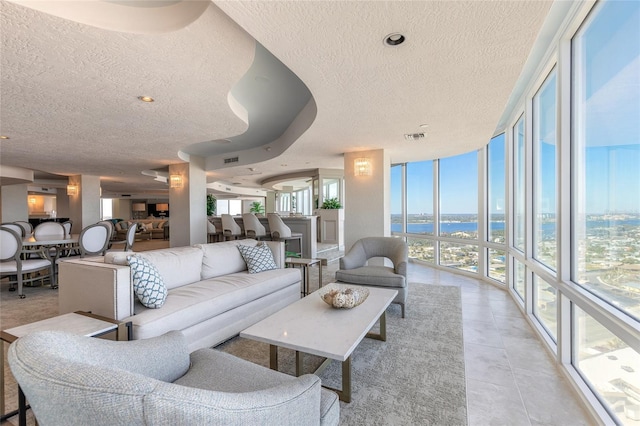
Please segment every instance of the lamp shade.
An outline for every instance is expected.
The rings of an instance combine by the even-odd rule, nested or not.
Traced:
[[[159,211],[168,211],[169,209],[169,205],[166,203],[158,203],[160,204],[156,204],[156,210]]]
[[[133,203],[132,206],[132,210],[137,212],[146,211],[146,207],[145,203]]]

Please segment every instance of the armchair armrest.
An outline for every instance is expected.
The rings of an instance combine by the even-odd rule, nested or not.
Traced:
[[[366,264],[367,260],[367,255],[363,245],[361,241],[357,241],[347,253],[340,260],[340,269],[346,270],[358,268],[362,267]]]

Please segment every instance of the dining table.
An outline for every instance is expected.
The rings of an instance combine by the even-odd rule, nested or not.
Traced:
[[[64,249],[70,250],[73,246],[78,244],[79,238],[79,234],[72,234],[63,236],[57,235],[39,235],[37,238],[33,235],[23,238],[22,243],[24,253],[34,253],[32,249],[43,248],[43,253],[52,263],[54,270],[54,276],[51,280],[51,288],[57,288],[57,274],[56,263]]]

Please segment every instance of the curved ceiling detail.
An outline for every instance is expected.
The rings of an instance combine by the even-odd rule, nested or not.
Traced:
[[[168,1],[150,0],[126,1],[92,0],[86,1],[49,1],[11,0],[15,3],[62,18],[103,29],[131,33],[147,34],[171,32],[185,27],[193,22],[202,15],[209,5],[211,1]]]
[[[199,142],[183,148],[179,154],[181,158],[188,158],[191,154],[209,159],[211,157],[239,156],[238,153],[244,153],[276,143],[292,126],[300,117],[304,117],[304,127],[297,137],[312,125],[314,119],[308,120],[309,104],[313,105],[313,118],[315,118],[315,103],[307,86],[287,67],[261,45],[256,42],[254,61],[247,72],[230,91],[227,99],[231,110],[241,119],[248,123],[248,129],[244,133],[226,138]],[[248,164],[273,158],[281,154],[295,139],[289,141],[283,149],[259,149],[260,155],[246,155],[243,161],[233,161],[233,165]],[[207,161],[207,170],[215,170],[226,162]]]

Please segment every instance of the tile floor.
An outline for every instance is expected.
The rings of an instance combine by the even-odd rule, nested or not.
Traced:
[[[468,426],[487,425],[583,425],[598,424],[590,416],[568,383],[560,374],[553,359],[545,349],[507,292],[476,279],[411,263],[408,270],[409,281],[458,286],[461,288],[466,374],[468,414]]]

